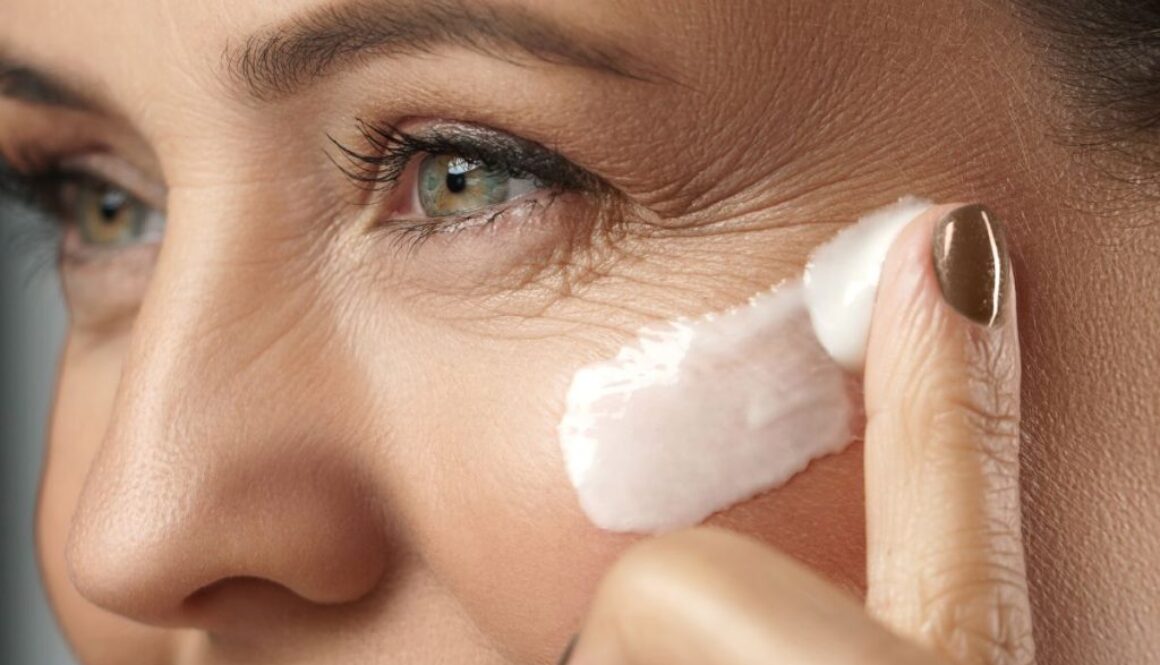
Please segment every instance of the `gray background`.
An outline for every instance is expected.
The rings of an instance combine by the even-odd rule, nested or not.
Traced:
[[[0,624],[0,661],[5,665],[70,665],[74,662],[56,628],[42,590],[35,561],[33,534],[33,517],[46,422],[56,367],[56,357],[64,332],[65,316],[51,261],[49,245],[40,241],[35,252],[28,243],[29,221],[0,207],[0,408],[0,473],[0,510],[2,514],[0,544],[3,602]]]

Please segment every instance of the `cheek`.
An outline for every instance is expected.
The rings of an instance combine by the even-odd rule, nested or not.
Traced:
[[[413,417],[399,419],[400,440],[418,443],[422,449],[407,452],[410,468],[402,472],[410,491],[408,523],[424,546],[421,553],[425,563],[447,584],[481,629],[520,662],[549,662],[558,654],[540,652],[564,644],[581,623],[587,605],[605,571],[639,536],[604,532],[593,526],[582,512],[566,474],[556,432],[573,366],[592,349],[557,338],[553,341],[483,339],[465,345],[455,342],[431,347],[423,397]],[[711,517],[709,523],[752,535],[809,564],[858,596],[866,587],[861,448],[856,444],[840,454],[815,461],[809,469],[784,486]]]
[[[404,477],[412,487],[410,528],[414,530],[424,562],[450,588],[476,625],[517,662],[550,662],[559,654],[543,651],[561,648],[578,626],[602,573],[635,538],[599,532],[587,522],[566,479],[555,433],[567,379],[560,370],[574,362],[559,343],[489,339],[467,345],[447,344],[458,352],[433,353],[429,371],[433,378],[418,414],[397,424],[414,430],[400,440],[425,443],[425,451],[407,453],[414,466]]]
[[[808,468],[785,485],[711,517],[706,523],[749,534],[798,559],[858,597],[864,597],[866,589],[866,547],[862,444],[855,443],[839,454],[815,460]]]
[[[81,352],[75,335],[65,350],[51,427],[37,515],[37,538],[41,567],[50,600],[66,635],[85,663],[100,665],[132,662],[144,664],[162,663],[169,647],[161,631],[146,628],[99,609],[80,596],[69,580],[65,556],[69,531],[83,485],[108,423],[120,369],[120,348],[104,347],[95,352]]]

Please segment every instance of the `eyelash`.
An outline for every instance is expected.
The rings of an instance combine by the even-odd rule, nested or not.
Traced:
[[[575,190],[592,188],[597,179],[546,147],[481,126],[444,123],[435,125],[420,132],[408,132],[392,124],[373,124],[359,120],[356,125],[363,141],[373,150],[369,153],[350,148],[332,137],[331,141],[348,161],[351,167],[339,166],[354,182],[376,188],[396,182],[412,158],[420,154],[450,154],[481,163],[487,167],[503,170],[513,176],[538,178],[548,184]]]
[[[405,131],[394,125],[357,121],[357,128],[366,149],[351,148],[332,137],[327,137],[340,153],[330,157],[348,179],[360,187],[372,191],[390,189],[395,186],[415,157],[422,155],[452,155],[470,160],[514,178],[531,178],[541,187],[552,190],[556,194],[567,192],[595,193],[607,187],[600,179],[545,146],[482,126],[457,123],[439,123],[418,132]],[[22,224],[11,230],[5,240],[23,250],[26,245],[49,249],[56,255],[65,223],[55,203],[63,186],[92,176],[51,168],[42,173],[28,174],[17,172],[0,156],[0,212],[9,207],[30,212],[42,222],[34,225]],[[505,208],[480,210],[466,215],[432,219],[391,221],[386,223],[412,250],[435,234],[488,226],[505,212]]]
[[[332,137],[329,141],[338,148],[343,164],[332,155],[332,159],[347,178],[362,188],[374,191],[391,188],[398,182],[413,159],[420,155],[450,155],[467,159],[514,178],[532,178],[542,186],[561,191],[593,192],[603,188],[603,183],[596,177],[544,146],[481,126],[452,123],[437,124],[420,132],[409,132],[391,124],[375,124],[358,121],[358,132],[370,151],[364,152],[347,146]]]

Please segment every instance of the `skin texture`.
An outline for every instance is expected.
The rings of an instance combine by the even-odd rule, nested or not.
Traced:
[[[1039,662],[1054,664],[1156,661],[1160,502],[1155,341],[1160,235],[1149,200],[1108,180],[1105,168],[1055,141],[1069,114],[1025,36],[1031,31],[1001,5],[968,1],[737,2],[727,12],[702,3],[514,1],[578,34],[603,35],[647,64],[648,82],[546,63],[518,51],[490,58],[463,47],[434,47],[422,55],[370,55],[295,93],[252,98],[230,79],[227,55],[253,33],[336,1],[193,3],[174,0],[109,0],[98,13],[76,0],[4,0],[0,13],[0,52],[83,87],[102,112],[61,111],[0,98],[0,143],[10,161],[28,152],[110,152],[167,188],[164,249],[140,247],[63,271],[74,324],[65,350],[42,495],[39,538],[46,582],[67,634],[85,663],[550,663],[578,627],[603,573],[634,539],[597,532],[585,522],[565,481],[553,431],[572,369],[610,354],[644,322],[721,309],[799,271],[810,248],[862,213],[909,193],[939,200],[983,201],[1006,219],[1020,297],[1024,529]],[[328,136],[357,143],[359,118],[388,122],[454,120],[484,124],[550,146],[609,185],[600,196],[561,196],[526,225],[512,216],[478,233],[440,236],[408,249],[372,223],[385,207],[350,205],[359,193],[327,157]],[[787,486],[712,518],[711,524],[751,534],[858,595],[867,591],[862,449],[818,462]]]
[[[971,231],[984,225],[977,205],[935,207],[907,226],[890,250],[880,283],[867,353],[865,461],[869,587],[864,607],[792,560],[747,538],[703,528],[636,544],[605,577],[567,665],[672,663],[677,665],[794,662],[828,665],[859,663],[1021,665],[1035,662],[1020,524],[1019,475],[1019,346],[1013,294],[1008,283],[995,304],[1002,317],[991,326],[973,324],[957,290],[967,280],[992,286],[1007,264],[999,223],[973,243]],[[957,260],[974,252],[985,248],[992,257],[965,265]],[[944,242],[951,227],[956,242]]]

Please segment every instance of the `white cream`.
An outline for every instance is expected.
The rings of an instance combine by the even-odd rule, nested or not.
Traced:
[[[893,206],[871,213],[814,251],[803,276],[807,305],[817,338],[833,359],[851,372],[859,372],[863,369],[874,301],[883,264],[889,249],[903,228],[931,206],[930,202],[908,197]]]
[[[803,282],[791,281],[726,312],[648,326],[613,359],[582,367],[572,380],[558,432],[567,470],[584,512],[598,528],[624,532],[659,532],[694,525],[716,512],[787,482],[816,458],[841,451],[856,437],[861,404],[857,378],[846,369],[861,370],[878,276],[888,248],[899,230],[930,204],[906,198],[898,204],[867,217],[815,252]]]

